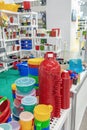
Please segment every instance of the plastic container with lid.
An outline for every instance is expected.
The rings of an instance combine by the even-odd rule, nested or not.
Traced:
[[[32,91],[33,87],[34,89],[35,79],[34,78],[24,77],[20,78],[19,78],[15,81],[16,87],[17,85],[17,90],[23,94],[28,93],[28,92]]]
[[[21,128],[23,130],[32,130],[33,125],[33,121],[34,117],[32,113],[25,111],[23,112],[21,112],[19,117],[20,119],[19,124],[20,122]]]
[[[25,111],[28,111],[33,113],[34,107],[36,106],[37,102],[37,98],[33,96],[24,96],[26,97],[22,98],[21,103]]]

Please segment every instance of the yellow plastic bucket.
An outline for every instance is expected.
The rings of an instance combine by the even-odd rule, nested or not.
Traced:
[[[34,116],[36,120],[41,121],[48,121],[46,120],[50,119],[51,113],[53,109],[54,108],[50,105],[40,104],[41,105],[37,105],[34,109]]]
[[[28,62],[29,65],[40,65],[40,63],[45,59],[43,58],[31,58],[33,59],[29,59]]]

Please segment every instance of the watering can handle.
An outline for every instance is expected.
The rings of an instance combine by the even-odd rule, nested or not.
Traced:
[[[44,59],[49,59],[49,58],[53,59],[57,58],[56,57],[55,53],[51,52],[47,52],[44,57],[46,58]]]
[[[0,106],[6,99],[7,101],[7,97],[2,97],[0,100]]]

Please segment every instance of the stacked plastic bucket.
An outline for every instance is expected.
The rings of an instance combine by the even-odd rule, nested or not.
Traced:
[[[45,58],[32,58],[28,60],[29,72],[29,77],[31,77],[35,79],[36,81],[35,86],[37,94],[38,97],[38,90],[39,82],[38,78],[39,72],[38,74],[39,67],[41,63],[44,59]]]
[[[8,98],[5,97],[0,97],[0,123],[2,123],[9,122],[11,118],[11,114],[10,105],[10,101],[6,99]]]
[[[37,98],[35,97],[36,95],[36,90],[34,89],[35,79],[27,77],[21,77],[23,78],[19,78],[15,81],[16,89],[17,87],[16,94],[15,98],[16,97],[14,100],[13,114],[13,118],[17,121],[19,120],[19,116],[21,112],[25,110],[26,112],[26,108],[31,108],[29,107],[33,104],[36,105],[37,103]]]
[[[29,72],[29,68],[27,62],[20,62],[22,63],[18,63],[17,65],[20,76],[28,76]]]

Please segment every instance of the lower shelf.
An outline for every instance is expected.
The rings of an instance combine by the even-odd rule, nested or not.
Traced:
[[[61,117],[59,118],[53,118],[50,123],[50,130],[61,130],[63,127],[65,123],[69,116],[71,109],[70,107],[69,109],[65,110],[61,110]],[[70,124],[69,122],[68,124]]]

